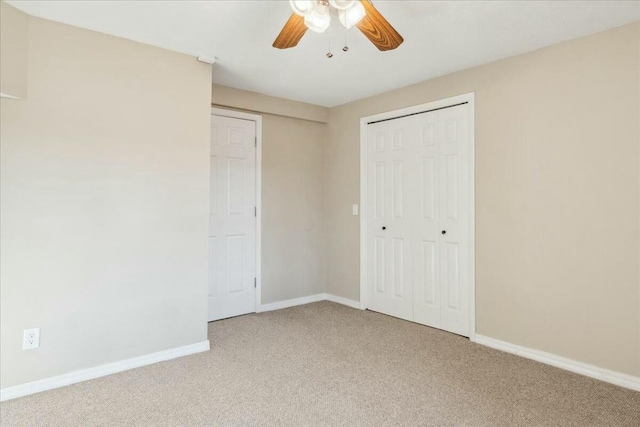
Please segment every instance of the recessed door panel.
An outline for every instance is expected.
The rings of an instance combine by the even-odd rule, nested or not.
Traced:
[[[422,241],[422,258],[423,274],[421,283],[423,287],[423,301],[427,304],[434,305],[437,303],[436,296],[436,291],[437,287],[436,280],[436,247],[435,242],[429,241]]]
[[[444,200],[443,206],[445,210],[444,214],[446,219],[452,221],[456,221],[458,218],[458,199],[459,195],[458,190],[458,181],[459,177],[458,164],[458,158],[457,154],[445,155],[443,160],[444,178],[442,183]]]
[[[393,172],[392,195],[392,210],[394,218],[399,219],[403,218],[404,189],[403,166],[403,160],[394,160],[393,163]]]
[[[403,147],[403,131],[401,130],[397,130],[393,132],[392,147],[393,150],[401,150]]]
[[[380,132],[375,135],[375,146],[374,151],[377,152],[384,152],[385,148],[385,136],[384,132]]]
[[[227,158],[227,166],[228,176],[226,193],[228,197],[228,215],[241,215],[244,213],[245,203],[245,191],[246,189],[244,175],[245,177],[245,160],[240,158]]]
[[[245,235],[234,235],[232,236],[227,236],[227,245],[226,249],[227,261],[227,290],[228,294],[240,292],[244,291],[245,279],[244,274],[246,270],[245,261],[246,257],[245,250]]]
[[[422,145],[425,146],[433,146],[435,142],[435,135],[434,131],[435,125],[434,123],[426,123],[422,128]]]
[[[219,203],[218,199],[220,192],[218,186],[218,182],[219,180],[217,176],[218,168],[216,164],[219,160],[216,156],[211,156],[210,159],[210,195],[209,193],[210,209],[209,207],[210,216],[214,217],[218,215],[218,211],[217,211]]]
[[[210,145],[212,154],[214,151],[214,146],[215,148],[218,144],[219,128],[218,123],[214,123],[212,120],[211,127],[211,132],[210,139],[211,137]]]
[[[216,273],[217,273],[215,268],[210,268],[217,265],[217,253],[216,240],[216,236],[210,236],[209,239],[209,280],[208,293],[209,297],[215,296],[217,283]]]
[[[451,310],[459,310],[459,278],[460,274],[459,267],[459,257],[458,244],[454,243],[445,243],[443,246],[444,252],[443,261],[443,268],[442,281],[446,291],[446,307]]]
[[[417,250],[417,261],[415,278],[414,321],[433,327],[440,327],[440,311],[439,284],[438,245],[436,240],[425,240],[420,240]]]
[[[375,288],[378,293],[383,294],[385,293],[385,266],[386,262],[385,251],[385,239],[381,237],[376,237],[374,245],[374,255],[375,253],[374,262],[374,278]]]
[[[421,176],[420,187],[422,195],[422,218],[428,220],[435,220],[436,195],[436,191],[435,187],[436,183],[435,168],[435,161],[434,157],[426,157],[422,159],[421,166]]]
[[[449,144],[458,142],[458,122],[457,118],[453,117],[449,117],[442,120],[444,128],[444,142]]]
[[[374,167],[375,167],[374,193],[375,201],[375,216],[380,219],[384,218],[385,214],[385,194],[386,190],[385,171],[385,162],[376,162]]]
[[[393,260],[392,264],[393,268],[393,284],[394,296],[402,299],[405,295],[404,291],[405,287],[404,255],[404,240],[399,238],[394,238],[392,247],[393,251]]]
[[[245,145],[245,129],[242,127],[231,126],[227,126],[227,141],[228,145],[238,146],[241,147]]]

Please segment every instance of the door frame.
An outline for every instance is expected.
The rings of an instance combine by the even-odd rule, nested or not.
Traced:
[[[261,306],[261,290],[262,286],[261,253],[262,229],[262,120],[262,116],[243,112],[213,107],[211,109],[211,115],[220,116],[230,118],[246,120],[255,122],[256,128],[256,233],[255,256],[256,293],[255,294],[255,313],[260,312]]]
[[[469,165],[469,228],[468,234],[469,248],[469,276],[470,280],[469,287],[469,340],[475,341],[476,330],[475,325],[476,302],[475,295],[475,92],[472,92],[448,98],[360,118],[360,309],[367,310],[368,282],[367,273],[368,269],[367,250],[367,221],[368,217],[367,206],[367,166],[368,162],[367,151],[367,127],[370,123],[382,120],[388,120],[449,107],[464,103],[469,105],[469,156],[470,160]]]

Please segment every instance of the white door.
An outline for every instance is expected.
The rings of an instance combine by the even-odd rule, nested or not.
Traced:
[[[256,255],[256,131],[255,122],[251,121],[212,115],[211,130],[210,179],[209,284],[209,321],[240,315],[256,311],[256,291],[255,287]]]
[[[413,320],[413,296],[411,258],[411,245],[413,229],[412,212],[411,168],[410,164],[412,154],[408,144],[412,139],[411,119],[405,118],[368,125],[368,213],[368,273],[369,287],[368,308],[377,311],[407,320]]]
[[[368,308],[408,320],[439,328],[465,336],[469,336],[469,185],[469,152],[468,105],[457,106],[368,125],[368,162],[367,274],[369,285]]]

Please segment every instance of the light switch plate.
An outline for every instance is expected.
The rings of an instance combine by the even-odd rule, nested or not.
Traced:
[[[355,217],[356,216],[359,214],[359,208],[358,204],[353,204],[352,207],[352,213]]]

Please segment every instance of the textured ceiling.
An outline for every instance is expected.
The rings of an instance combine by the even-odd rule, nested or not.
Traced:
[[[325,35],[308,32],[296,48],[282,51],[270,46],[291,12],[287,1],[8,1],[29,14],[197,56],[201,54],[217,57],[212,79],[215,83],[281,97],[327,106],[334,106],[389,90],[536,49],[559,42],[623,25],[640,19],[640,1],[402,1],[374,1],[375,5],[406,40],[396,51],[379,52],[355,28],[347,32],[335,21]],[[341,52],[345,37],[350,48],[347,53]],[[325,57],[330,45],[335,56],[331,59]]]

